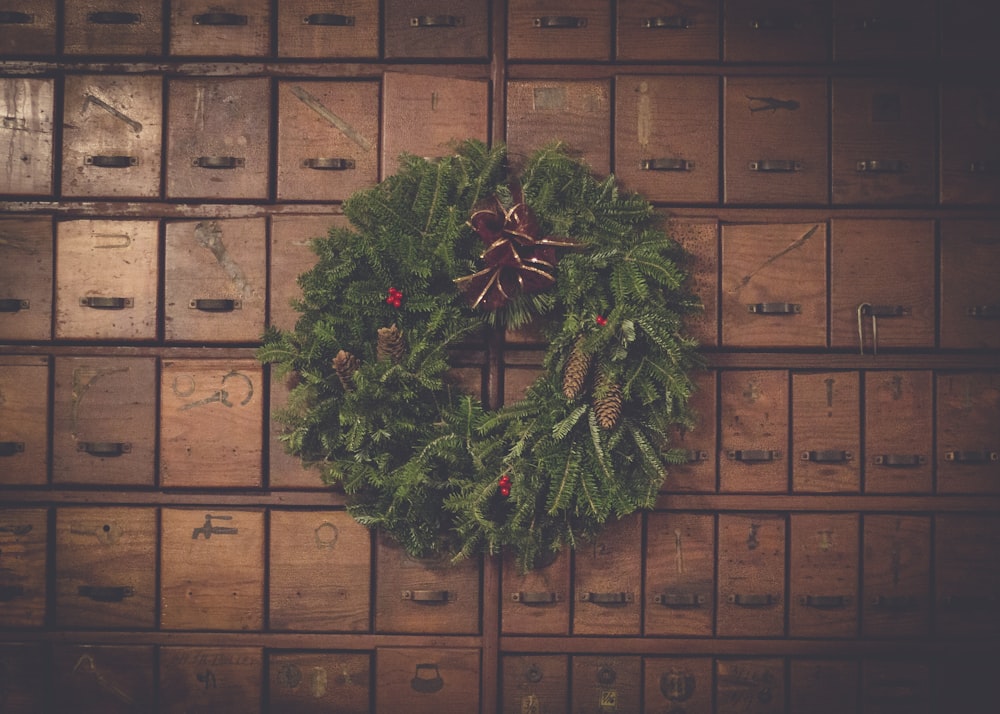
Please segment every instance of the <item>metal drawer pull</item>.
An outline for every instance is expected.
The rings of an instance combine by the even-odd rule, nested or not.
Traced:
[[[967,316],[983,319],[1000,319],[1000,305],[982,305],[978,306],[972,306],[967,308],[966,311]]]
[[[124,155],[98,155],[94,156],[87,156],[83,159],[85,165],[101,168],[127,168],[138,165],[138,161],[137,157]]]
[[[245,167],[245,160],[242,158],[227,156],[201,156],[193,159],[193,165],[197,167],[208,169],[233,169]]]
[[[23,452],[25,447],[24,442],[14,442],[0,442],[0,457],[10,457]]]
[[[87,14],[87,22],[92,24],[113,25],[124,25],[137,24],[141,22],[141,15],[136,13],[117,11],[98,11]]]
[[[511,600],[525,605],[548,604],[559,602],[563,599],[557,592],[516,592],[511,594]]]
[[[336,26],[340,27],[347,26],[353,26],[355,23],[355,17],[330,13],[314,13],[303,18],[303,24],[315,26]]]
[[[864,304],[861,310],[861,315],[868,317],[881,318],[906,317],[912,315],[912,310],[909,306],[901,305],[878,305]]]
[[[745,463],[764,462],[771,462],[781,458],[781,452],[774,450],[754,450],[731,450],[727,452],[727,457],[732,460]]]
[[[30,300],[13,298],[11,299],[0,299],[0,313],[16,313],[25,310],[30,309]]]
[[[728,595],[727,601],[732,604],[742,607],[764,607],[774,605],[778,599],[770,594],[737,594]]]
[[[248,22],[248,16],[234,13],[222,12],[210,12],[193,16],[193,24],[197,25],[214,26],[245,26]]]
[[[401,594],[402,599],[418,603],[446,603],[456,598],[447,590],[403,590]]]
[[[881,466],[899,468],[917,467],[926,463],[926,457],[918,454],[887,454],[883,455],[878,455],[873,458],[873,464]]]
[[[802,170],[803,166],[802,162],[794,160],[765,159],[749,162],[748,166],[749,170],[764,173],[776,173],[797,172]]]
[[[969,168],[970,173],[993,175],[1000,173],[1000,161],[981,160],[983,161],[974,161],[970,163]]]
[[[691,19],[681,16],[660,16],[646,19],[642,21],[642,27],[649,29],[688,29],[694,25]]]
[[[96,601],[94,602],[113,603],[121,602],[126,598],[133,597],[135,593],[134,588],[130,586],[85,586],[78,586],[78,595]]]
[[[641,170],[648,171],[693,171],[696,162],[683,159],[675,158],[660,158],[658,159],[643,159],[640,164]]]
[[[754,30],[798,30],[802,28],[802,22],[795,17],[790,15],[785,16],[779,15],[779,16],[754,19],[750,21],[750,28]]]
[[[781,302],[770,302],[766,303],[747,304],[747,311],[754,314],[769,315],[796,315],[801,314],[801,304]]]
[[[318,157],[320,158],[310,158],[302,160],[301,167],[310,169],[336,171],[351,170],[355,168],[355,163],[352,159]]]
[[[688,450],[685,454],[685,456],[687,463],[695,463],[708,460],[708,452],[701,450]]]
[[[0,11],[0,24],[34,24],[34,15],[27,13],[15,11]]]
[[[653,596],[653,603],[670,608],[696,608],[702,605],[707,601],[705,595],[690,593],[662,593]]]
[[[852,452],[844,450],[815,450],[811,451],[805,451],[801,453],[800,457],[803,461],[807,461],[817,463],[841,463],[852,460],[853,456]]]
[[[2,585],[0,588],[0,602],[10,602],[18,598],[24,597],[25,593],[24,587],[20,585]]]
[[[945,462],[951,462],[959,464],[981,464],[998,461],[998,454],[996,451],[982,450],[957,450],[945,452]]]
[[[899,612],[916,609],[918,603],[917,598],[910,596],[875,596],[872,600],[872,606],[877,609],[887,610],[895,612]]]
[[[544,16],[532,19],[534,28],[551,29],[575,29],[582,28],[587,26],[587,19],[584,17],[568,16]]]
[[[194,299],[189,302],[189,308],[199,310],[205,312],[230,312],[242,308],[242,304],[240,300],[230,299],[211,299],[204,298],[200,299]]]
[[[634,602],[634,595],[630,592],[611,592],[603,593],[585,592],[580,594],[580,601],[595,604],[624,604]]]
[[[904,161],[898,160],[862,160],[857,162],[856,167],[856,171],[860,173],[881,174],[899,174],[908,171],[908,166]]]
[[[464,18],[459,16],[449,15],[433,15],[431,16],[424,16],[412,17],[410,20],[410,26],[424,28],[452,28],[464,25]]]
[[[81,307],[87,307],[95,309],[112,310],[119,310],[134,307],[134,299],[123,297],[107,297],[89,296],[80,298],[80,303]]]
[[[839,595],[805,595],[800,598],[800,604],[806,607],[810,607],[818,609],[836,609],[844,607],[848,604],[850,597]]]
[[[131,443],[125,442],[79,442],[77,445],[77,450],[97,457],[117,457],[127,453],[131,453],[132,447]]]

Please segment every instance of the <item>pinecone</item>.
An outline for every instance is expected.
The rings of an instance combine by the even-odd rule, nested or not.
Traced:
[[[581,350],[581,340],[577,340],[570,354],[565,366],[562,390],[565,397],[569,400],[575,400],[580,394],[585,384],[590,369],[591,357]]]
[[[345,390],[349,391],[354,388],[353,375],[360,367],[360,360],[353,354],[344,350],[340,350],[332,360],[332,364]]]
[[[393,363],[398,364],[402,361],[405,353],[406,345],[402,331],[395,324],[391,326],[378,329],[377,346],[377,358],[379,361],[390,359]]]
[[[609,430],[614,428],[621,414],[623,401],[620,385],[609,380],[606,374],[602,372],[599,377],[599,382],[595,389],[595,395],[593,406],[598,423],[602,429]],[[596,394],[604,394],[598,398]]]

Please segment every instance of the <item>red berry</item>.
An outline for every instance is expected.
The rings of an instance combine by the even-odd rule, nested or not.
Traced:
[[[394,308],[400,308],[401,306],[401,299],[398,297],[396,297],[392,299],[391,303]]]
[[[500,488],[500,492],[502,496],[507,497],[509,496],[511,492],[511,488],[508,486],[503,486]]]
[[[394,297],[390,296],[385,299],[386,304],[393,305],[395,301],[394,302]]]
[[[606,325],[607,323],[607,318],[601,315],[597,315],[595,319],[595,320],[598,325],[602,327]]]

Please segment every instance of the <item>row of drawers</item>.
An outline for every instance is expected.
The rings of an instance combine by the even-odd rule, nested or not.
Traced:
[[[501,591],[501,631],[504,635],[825,638],[993,637],[999,629],[1000,575],[993,565],[1000,538],[1000,520],[995,515],[730,512],[651,512],[610,523],[598,538],[572,552],[563,551],[527,574],[519,571],[512,558],[505,559]],[[321,632],[476,635],[481,629],[481,574],[477,561],[415,560],[383,536],[375,539],[343,511],[109,506],[64,506],[55,508],[8,508],[0,510],[0,538],[5,564],[0,574],[0,622],[5,627],[119,630]]]
[[[862,0],[689,0],[685,2],[656,2],[652,0],[509,0],[506,16],[506,56],[512,60],[656,61],[821,62],[832,56],[837,61],[901,59],[968,59],[997,57],[986,28],[997,18],[994,10],[972,0],[941,2],[934,0],[880,2],[875,10]],[[346,0],[330,3],[302,0],[230,0],[219,4],[202,0],[171,0],[166,15],[161,0],[107,0],[102,3],[67,1],[58,24],[57,0],[11,0],[0,17],[0,52],[17,56],[54,55],[59,45],[65,55],[148,56],[162,55],[212,57],[227,56],[326,59],[361,58],[483,60],[489,55],[491,3],[486,0],[465,1],[459,10],[443,0],[385,0],[382,14],[378,0]]]
[[[614,171],[625,187],[662,202],[802,205],[993,204],[1000,196],[1000,92],[987,83],[953,83],[860,77],[740,77],[621,75],[613,80],[512,80],[507,84],[506,140],[514,157],[561,139],[601,174]],[[386,72],[381,80],[274,80],[267,78],[167,78],[157,75],[66,75],[60,103],[55,78],[0,78],[0,135],[9,159],[0,170],[0,194],[48,196],[55,194],[54,175],[59,173],[62,197],[264,200],[273,195],[278,201],[338,201],[394,172],[400,152],[432,157],[449,154],[454,141],[488,138],[489,81]],[[277,127],[270,128],[271,106],[276,107]],[[272,133],[277,159],[271,162]]]

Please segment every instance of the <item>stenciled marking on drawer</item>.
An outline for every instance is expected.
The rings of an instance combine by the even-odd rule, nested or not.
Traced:
[[[694,674],[684,669],[671,669],[661,675],[659,679],[659,688],[661,693],[668,701],[675,702],[687,701],[694,693],[696,685],[696,678]]]
[[[760,526],[759,524],[751,522],[749,525],[749,530],[746,543],[747,549],[752,551],[758,548],[760,544],[759,542],[758,533]]]
[[[776,676],[769,670],[758,670],[731,663],[720,662],[718,666],[719,688],[719,699],[728,704],[741,707],[748,711],[761,704],[768,704],[774,700],[774,689],[777,683]]]
[[[679,528],[674,530],[675,550],[675,562],[676,572],[679,574],[683,574],[685,570],[683,551],[683,545],[682,532]]]
[[[71,436],[75,441],[78,437],[81,405],[86,395],[95,384],[106,377],[117,374],[128,374],[130,370],[128,367],[78,367],[73,370],[72,377],[71,402],[70,409]]]
[[[125,533],[125,529],[114,520],[103,522],[75,522],[70,524],[69,530],[70,534],[90,537],[94,537],[98,542],[104,545],[114,545],[118,543]]]
[[[424,694],[429,694],[439,692],[444,686],[444,681],[440,673],[439,667],[437,663],[419,663],[415,665],[415,672],[410,684],[412,690]]]
[[[816,224],[808,230],[800,237],[784,248],[768,258],[751,271],[745,274],[735,286],[730,289],[730,293],[737,293],[750,282],[759,273],[790,253],[804,246],[820,229],[820,225]]]
[[[217,689],[217,678],[213,670],[207,668],[203,671],[196,672],[196,680],[203,685],[205,690],[213,689]]]
[[[320,550],[333,550],[339,538],[339,529],[332,523],[328,521],[324,521],[314,529],[314,540],[316,548]]]
[[[764,111],[768,111],[774,114],[779,110],[792,111],[797,111],[800,107],[800,102],[793,99],[781,99],[765,96],[746,96],[749,106],[749,112],[754,113]]]
[[[115,107],[110,103],[98,97],[93,92],[89,92],[85,95],[81,110],[81,115],[86,116],[89,112],[90,106],[95,106],[103,110],[116,119],[127,125],[136,134],[141,133],[143,127],[142,123],[134,119]]]
[[[293,663],[285,662],[279,668],[276,677],[279,686],[288,689],[294,689],[298,687],[302,679],[301,669]]]
[[[310,672],[309,681],[310,692],[313,698],[319,699],[325,696],[327,692],[328,675],[325,668],[314,666]],[[343,684],[348,686],[353,684],[350,674],[345,664],[342,670],[341,680]]]
[[[207,542],[214,535],[238,535],[240,530],[236,527],[215,525],[214,521],[231,521],[234,517],[225,515],[205,514],[203,526],[193,528],[192,539],[196,540],[202,535]]]
[[[653,118],[652,105],[649,93],[649,84],[645,81],[641,81],[637,90],[639,94],[637,102],[637,138],[640,146],[644,151],[648,146],[652,134]]]
[[[228,278],[235,289],[245,298],[250,297],[256,293],[242,268],[229,252],[223,240],[223,229],[220,221],[199,221],[194,228],[195,241],[198,245],[210,251],[218,264]]]
[[[833,531],[828,529],[825,529],[817,531],[818,543],[818,548],[823,552],[827,552],[833,548]]]
[[[562,111],[566,109],[567,103],[566,88],[561,86],[553,86],[549,87],[535,87],[532,92],[532,108],[536,111]]]
[[[98,687],[123,703],[131,707],[135,705],[135,699],[118,685],[98,667],[93,656],[89,654],[85,654],[78,659],[72,671],[74,675],[87,679],[92,679]]]
[[[191,402],[186,403],[180,406],[179,411],[186,411],[212,404],[220,404],[228,408],[247,406],[253,399],[255,390],[253,380],[245,374],[237,370],[233,370],[222,377],[221,387],[208,396]],[[234,391],[229,390],[235,387]]]
[[[348,122],[328,108],[317,98],[300,86],[295,85],[290,88],[292,93],[304,104],[338,130],[346,137],[365,151],[370,151],[372,147],[371,142],[363,136]]]
[[[826,396],[827,404],[828,408],[832,408],[834,400],[834,394],[835,378],[827,378],[823,380],[826,390]]]

